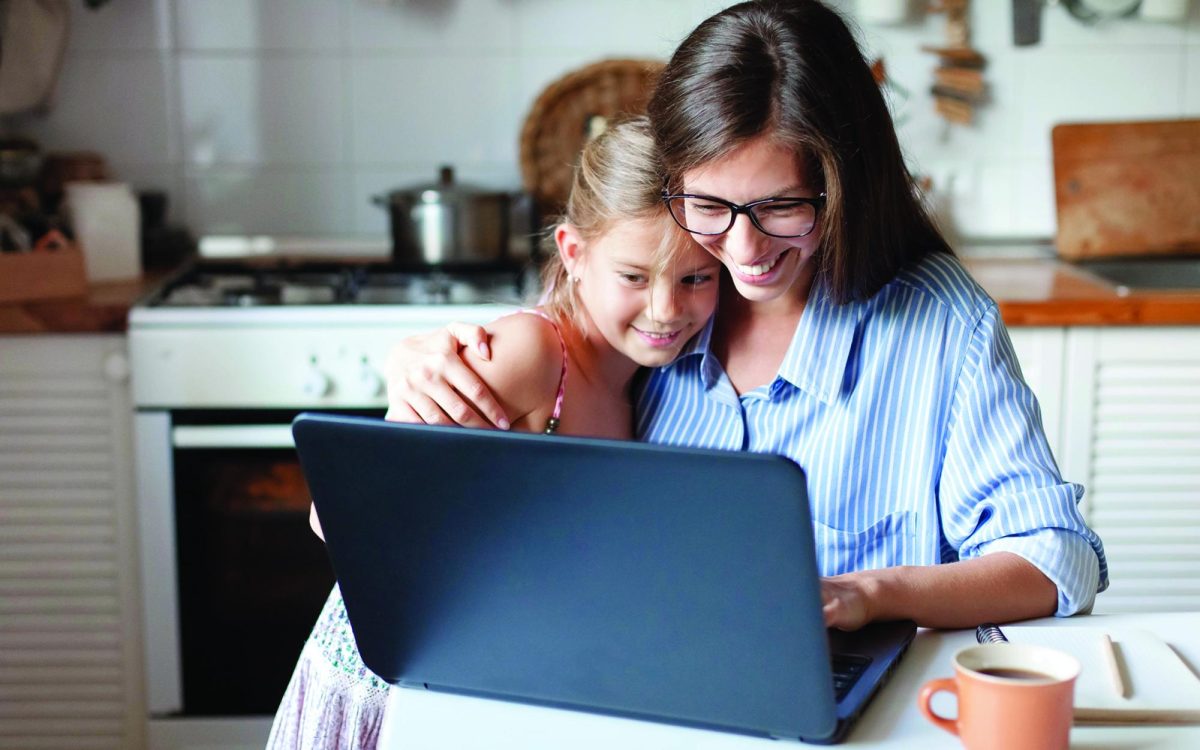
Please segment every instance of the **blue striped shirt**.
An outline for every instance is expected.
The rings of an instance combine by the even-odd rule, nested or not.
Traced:
[[[1058,616],[1089,609],[1096,593],[1109,585],[1101,540],[1085,523],[1077,507],[1084,488],[1062,480],[1045,437],[1036,398],[1025,383],[996,305],[952,256],[937,253],[904,271],[871,298],[837,306],[819,276],[775,380],[739,396],[710,347],[713,321],[689,343],[675,363],[648,373],[636,405],[638,438],[665,444],[782,454],[806,470],[821,573],[827,575],[899,565],[929,565],[1009,550],[1036,565],[1058,588]]]

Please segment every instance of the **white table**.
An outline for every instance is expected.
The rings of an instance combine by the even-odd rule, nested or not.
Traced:
[[[441,750],[543,750],[620,748],[624,750],[775,750],[782,746],[776,741],[662,724],[418,690],[393,689],[390,696],[380,749],[437,748]],[[876,697],[841,748],[962,749],[957,739],[930,724],[920,713],[915,702],[919,688],[928,679],[952,675],[951,654],[975,641],[973,631],[921,631],[892,679]],[[1173,646],[1195,673],[1200,674],[1200,613],[1176,614],[1096,615],[1062,619],[1050,618],[1026,623],[1062,627],[1144,628],[1156,633]],[[1071,748],[1130,750],[1141,748],[1193,750],[1200,747],[1200,725],[1178,726],[1079,726],[1072,729]],[[947,698],[948,703],[934,704],[939,710],[953,714],[953,698]]]

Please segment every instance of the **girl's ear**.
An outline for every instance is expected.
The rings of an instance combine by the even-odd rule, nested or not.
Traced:
[[[560,257],[569,276],[575,276],[577,267],[582,260],[584,253],[584,241],[577,228],[570,224],[562,223],[557,226],[554,233],[554,237]]]

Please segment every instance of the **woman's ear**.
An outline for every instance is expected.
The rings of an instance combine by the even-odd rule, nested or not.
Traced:
[[[577,228],[570,224],[562,223],[557,226],[554,233],[554,238],[560,257],[569,276],[574,278],[577,274],[577,269],[584,256],[584,241]]]

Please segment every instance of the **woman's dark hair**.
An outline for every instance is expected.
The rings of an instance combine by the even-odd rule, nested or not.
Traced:
[[[885,101],[849,28],[838,14],[816,0],[760,1],[737,4],[705,20],[681,43],[663,72],[649,107],[650,120],[672,191],[679,190],[684,173],[720,158],[761,135],[795,150],[813,183],[828,195],[821,219],[821,243],[814,258],[838,301],[869,297],[890,281],[901,268],[932,252],[952,252],[924,206],[906,166]]]

